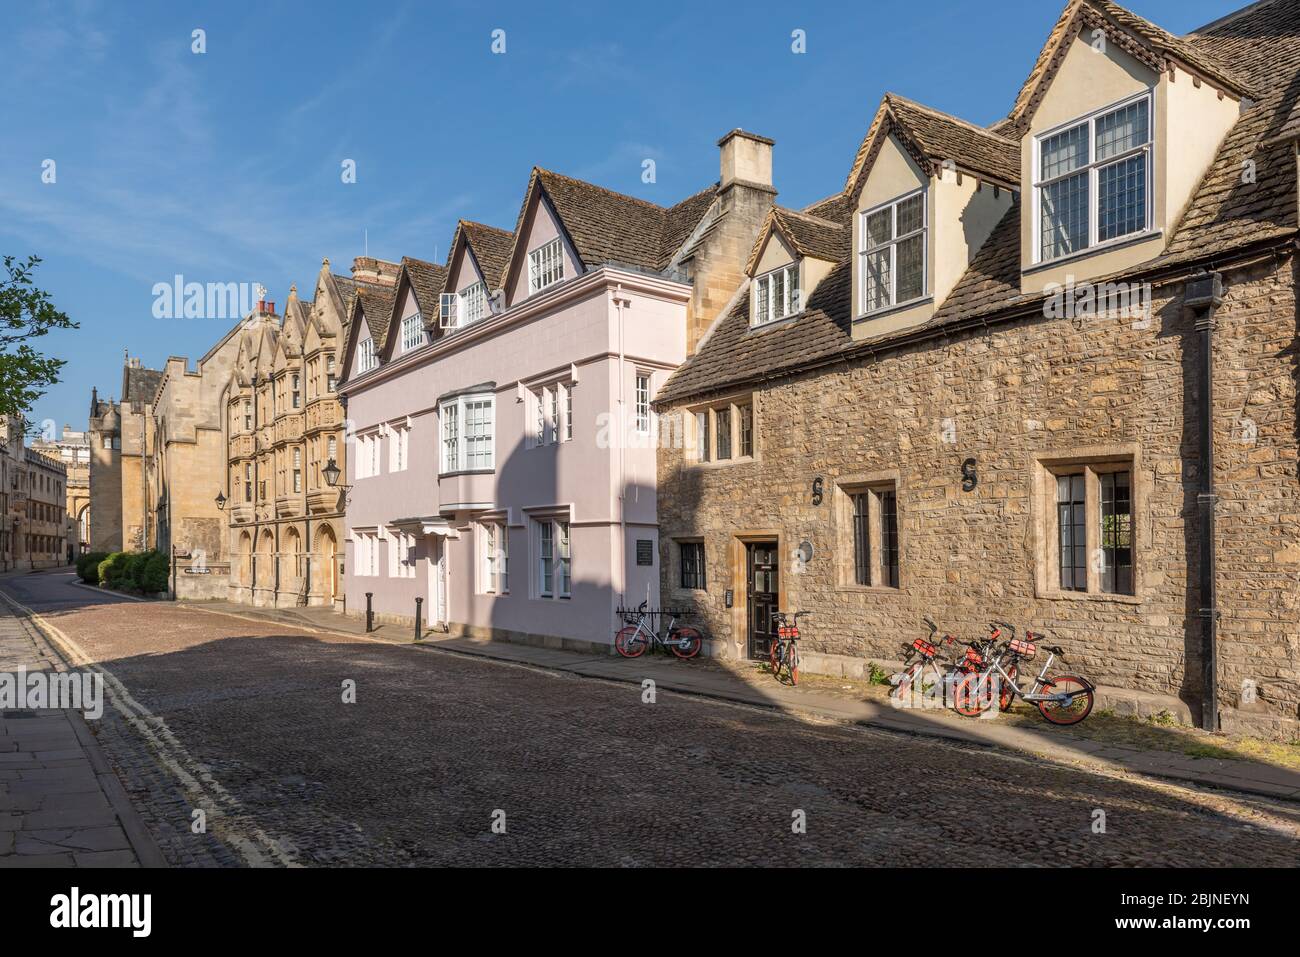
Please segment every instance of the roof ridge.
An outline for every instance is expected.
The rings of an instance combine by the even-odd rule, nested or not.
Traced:
[[[848,228],[847,224],[839,223],[803,211],[777,205],[774,204],[773,210],[776,215],[790,214],[823,225],[839,229]]]
[[[1217,28],[1230,22],[1261,7],[1277,2],[1277,0],[1256,0],[1256,1],[1234,11],[1228,13],[1210,22],[1184,33],[1183,38],[1189,38],[1211,29]]]
[[[974,132],[980,133],[1009,145],[1017,145],[1016,141],[994,132],[986,127],[982,127],[955,115],[893,92],[888,90],[884,95],[886,99],[897,100],[935,116],[944,119],[957,123]]]
[[[505,235],[513,235],[512,231],[480,222],[461,218],[458,222],[467,227],[490,230]]]
[[[588,181],[569,176],[539,167],[533,167],[538,173],[548,175],[597,190],[612,196],[646,206],[658,212],[665,213],[673,207],[665,207],[653,202],[613,190]]]

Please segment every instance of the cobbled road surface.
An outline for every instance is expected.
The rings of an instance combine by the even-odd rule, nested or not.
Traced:
[[[167,604],[120,601],[73,586],[70,573],[5,578],[0,587],[42,615],[115,679],[122,709],[108,708],[96,732],[165,853],[174,863],[192,865],[910,865],[1293,866],[1297,860],[1295,815],[1282,806],[916,738],[842,726],[665,692],[643,704],[641,688],[440,652],[291,629]],[[1094,810],[1105,811],[1106,833],[1093,834]],[[355,703],[343,702],[346,682],[355,682]]]

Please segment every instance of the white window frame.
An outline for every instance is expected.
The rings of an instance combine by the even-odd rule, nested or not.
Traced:
[[[535,519],[533,524],[536,530],[536,581],[537,597],[548,600],[569,600],[572,596],[572,526],[567,517],[555,516]]]
[[[390,426],[389,433],[389,472],[394,473],[406,470],[409,464],[409,436],[410,428],[406,425]]]
[[[490,313],[488,306],[486,282],[479,280],[466,287],[458,293],[459,300],[457,320],[457,328],[467,326],[487,318]]]
[[[1058,262],[1150,234],[1154,231],[1154,117],[1153,113],[1154,91],[1149,90],[1117,101],[1035,135],[1033,144],[1032,171],[1033,263],[1038,264]],[[1144,224],[1139,230],[1098,242],[1098,176],[1100,169],[1124,162],[1142,153],[1146,155],[1144,192],[1145,196]],[[1044,259],[1042,252],[1042,196],[1043,188],[1086,171],[1088,178],[1088,234],[1086,247]],[[1096,159],[1096,124],[1098,120],[1138,102],[1145,102],[1147,117],[1147,140],[1143,144],[1100,161]],[[1041,179],[1043,142],[1061,133],[1086,123],[1089,136],[1088,161],[1086,165],[1046,180]]]
[[[441,437],[440,474],[473,471],[489,472],[495,469],[495,395],[491,393],[474,393],[453,397],[440,403],[440,433]],[[486,405],[486,435],[470,435],[470,406]],[[477,463],[471,463],[471,454],[469,448],[471,441],[486,442],[486,465],[481,454]]]
[[[423,315],[418,311],[402,319],[401,335],[403,352],[411,351],[425,344],[425,337],[423,327]]]
[[[481,591],[486,594],[509,595],[509,527],[504,521],[485,521],[481,523],[482,575]]]
[[[295,446],[293,449],[292,460],[292,489],[294,493],[301,493],[302,489],[302,451],[300,447]]]
[[[378,366],[378,358],[373,338],[368,335],[358,344],[358,366],[359,372],[364,373],[372,370]]]
[[[634,381],[634,426],[638,434],[648,435],[651,430],[651,400],[653,392],[653,380],[651,372],[638,370],[635,374]]]
[[[573,437],[573,408],[572,404],[573,394],[573,382],[561,383],[559,387],[563,389],[564,399],[562,405],[564,420],[563,441],[571,441]]]
[[[564,279],[564,258],[562,244],[559,236],[529,251],[529,295],[535,294]]]
[[[858,282],[860,315],[871,315],[922,301],[929,295],[928,229],[929,223],[928,188],[922,187],[860,212],[858,224]],[[897,300],[897,247],[903,241],[920,235],[922,252],[921,271],[921,291],[916,297],[902,301]],[[867,264],[869,255],[885,248],[889,248],[889,302],[874,308],[868,308],[868,277]],[[914,198],[921,196],[921,228],[900,236],[897,231],[897,214],[899,205]],[[891,240],[868,248],[868,219],[886,209],[891,210]]]
[[[797,261],[782,266],[756,277],[754,281],[755,297],[753,312],[752,325],[759,326],[778,321],[797,314],[802,310],[801,299],[801,290],[799,286],[800,266]],[[784,276],[783,291],[780,304],[773,302],[774,279],[778,273]]]

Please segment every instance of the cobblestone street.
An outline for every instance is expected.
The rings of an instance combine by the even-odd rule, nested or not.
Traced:
[[[644,705],[640,688],[435,651],[269,627],[246,619],[157,603],[103,601],[62,574],[9,579],[2,587],[42,616],[107,673],[116,705],[93,729],[163,851],[175,864],[522,865],[989,865],[1295,865],[1297,846],[1294,807],[1197,791],[901,735],[803,721],[784,715],[666,692]],[[192,834],[193,810],[206,812],[207,834]],[[1106,811],[1106,834],[1092,833],[1094,808]],[[791,832],[799,811],[806,815],[806,833]],[[356,703],[343,701],[348,681],[356,682]]]

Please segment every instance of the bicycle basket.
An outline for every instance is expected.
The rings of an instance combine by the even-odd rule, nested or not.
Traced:
[[[968,648],[965,655],[965,661],[969,664],[976,667],[982,667],[984,664],[984,657],[980,652],[973,648]]]
[[[917,638],[912,643],[912,647],[916,650],[923,656],[927,658],[932,658],[936,656],[937,650],[935,644],[925,639]]]
[[[780,626],[778,629],[778,636],[782,638],[799,638],[799,629],[794,626]]]
[[[1012,639],[1009,646],[1012,652],[1025,658],[1033,658],[1036,653],[1036,646],[1034,643],[1020,639]]]

